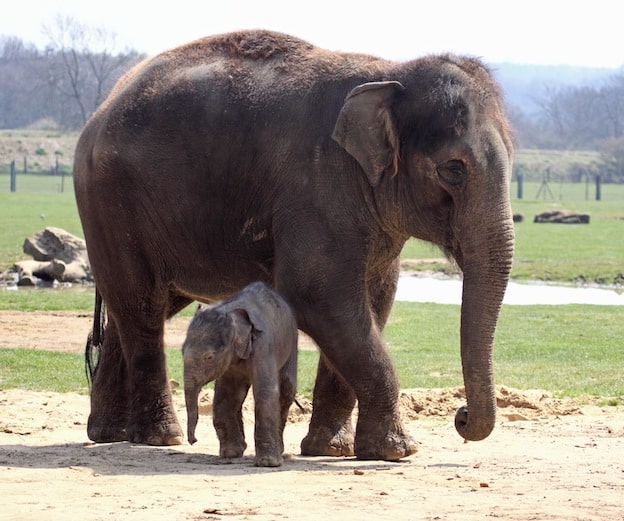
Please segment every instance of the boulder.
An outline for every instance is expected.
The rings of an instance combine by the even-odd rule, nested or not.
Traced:
[[[46,285],[71,282],[86,283],[93,282],[86,248],[86,244],[84,240],[60,228],[54,227],[48,227],[26,239],[23,246],[23,252],[29,255],[34,259],[16,262],[12,270],[17,276],[17,285],[25,286]]]
[[[534,221],[536,223],[552,223],[575,224],[589,224],[590,220],[590,214],[585,214],[566,211],[554,210],[552,211],[545,211],[535,216]]]

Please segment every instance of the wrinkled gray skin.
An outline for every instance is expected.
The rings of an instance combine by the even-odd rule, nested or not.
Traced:
[[[198,395],[203,385],[216,379],[213,403],[213,423],[220,442],[220,458],[240,458],[246,448],[241,407],[251,384],[255,402],[255,465],[271,467],[282,465],[283,433],[289,409],[295,397],[297,370],[297,327],[295,318],[288,303],[264,283],[257,282],[249,285],[236,295],[214,307],[199,307],[190,323],[183,347],[185,397],[188,420],[188,439],[191,444],[196,443],[195,430],[198,419]]]

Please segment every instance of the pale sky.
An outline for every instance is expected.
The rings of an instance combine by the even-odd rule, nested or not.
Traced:
[[[42,26],[53,24],[56,15],[69,16],[90,27],[100,27],[116,34],[120,49],[128,47],[151,55],[199,37],[238,29],[263,28],[289,33],[329,49],[370,53],[389,59],[404,60],[427,54],[447,51],[481,57],[487,63],[511,62],[528,64],[567,65],[618,68],[624,65],[624,23],[616,0],[517,0],[510,2],[496,0],[310,0],[301,3],[294,0],[175,0],[167,2],[132,0],[108,0],[93,2],[82,0],[4,0],[0,9],[0,36],[16,36],[43,49],[47,40],[42,31]]]

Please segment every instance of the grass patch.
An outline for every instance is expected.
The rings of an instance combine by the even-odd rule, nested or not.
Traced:
[[[0,310],[5,310],[26,311],[30,312],[39,311],[83,311],[88,313],[92,312],[94,306],[95,294],[93,287],[81,286],[76,286],[70,288],[44,289],[25,287],[20,288],[16,291],[12,290],[0,289]]]
[[[624,364],[624,354],[619,333],[623,316],[620,307],[567,305],[563,306],[504,306],[500,318],[494,355],[496,383],[520,389],[544,389],[564,398],[589,395],[606,397],[604,402],[618,404],[624,402],[624,379],[620,371]],[[463,381],[459,351],[459,306],[418,303],[396,302],[384,335],[397,368],[402,388],[434,388],[462,386]],[[85,393],[86,389],[82,355],[20,349],[0,349],[0,387],[62,392],[71,391]],[[318,351],[299,351],[299,393],[309,397],[312,393],[318,360]],[[170,377],[182,383],[183,377],[181,353],[179,349],[169,349],[167,356]]]
[[[494,358],[496,383],[520,389],[545,389],[562,396],[575,396],[590,395],[624,398],[624,379],[620,373],[624,363],[624,352],[621,348],[620,330],[624,312],[618,306],[591,306],[567,305],[563,306],[503,306],[498,326]],[[385,332],[385,337],[398,368],[402,387],[449,387],[463,385],[459,347],[459,306],[396,302]]]
[[[0,349],[0,389],[17,388],[35,391],[68,392],[77,392],[83,394],[87,394],[87,384],[84,366],[84,358],[82,354],[54,352],[28,349]]]

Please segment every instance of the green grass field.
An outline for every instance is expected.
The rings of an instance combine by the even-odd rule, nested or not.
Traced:
[[[576,282],[593,282],[601,284],[624,283],[624,185],[603,185],[603,201],[585,200],[585,185],[581,183],[568,183],[561,190],[569,199],[562,200],[512,199],[513,212],[523,215],[524,221],[516,224],[516,243],[512,278],[520,280],[534,280]],[[539,213],[553,209],[565,210],[591,214],[590,225],[535,224],[532,219]],[[441,256],[439,250],[431,245],[420,241],[409,240],[402,257],[412,259],[429,259]],[[525,183],[524,194],[537,194],[539,183]],[[440,268],[434,261],[413,266],[418,269]],[[512,185],[512,194],[516,193]]]
[[[610,397],[611,403],[624,402],[624,350],[620,349],[624,311],[618,307],[584,306],[505,306],[500,319],[495,354],[496,382],[521,389],[542,388],[566,396],[597,395]],[[614,185],[603,186],[603,201],[585,200],[585,184],[552,187],[556,200],[531,199],[540,187],[538,183],[525,183],[523,200],[513,199],[514,211],[525,215],[525,221],[516,225],[516,252],[512,277],[520,279],[538,279],[556,281],[596,281],[606,283],[623,280],[624,267],[624,186]],[[444,387],[462,385],[459,351],[459,306],[396,302],[384,336],[396,362],[403,387]],[[63,193],[59,191],[59,178],[47,175],[18,176],[18,192],[8,193],[8,176],[0,174],[0,272],[25,256],[20,252],[25,238],[49,225],[61,227],[77,235],[82,235],[72,191],[71,178],[65,178]],[[87,392],[82,355],[15,349],[0,349],[0,388],[15,387],[42,390]],[[30,311],[63,309],[89,311],[93,304],[93,289],[0,291],[0,308]],[[591,213],[591,225],[533,224],[534,214],[553,208]],[[301,352],[300,357],[300,392],[310,395],[318,356],[316,352]],[[406,245],[403,258],[428,259],[441,256],[437,249],[428,244],[413,240]],[[168,353],[171,377],[181,379],[181,356],[176,349]],[[189,317],[193,310],[189,308],[183,312]],[[424,262],[419,269],[432,266]]]
[[[624,352],[621,348],[621,335],[624,312],[619,306],[504,306],[499,322],[495,354],[496,383],[520,389],[546,389],[560,396],[606,396],[613,403],[624,403]],[[459,350],[459,306],[396,302],[384,335],[396,365],[403,388],[435,388],[463,386]],[[87,392],[83,355],[22,349],[0,349],[0,388],[22,388],[36,390]],[[299,355],[299,393],[311,396],[318,357],[317,351],[301,351]],[[180,349],[171,349],[167,352],[170,377],[182,382],[182,363]],[[92,302],[77,300],[75,306],[88,311]],[[185,313],[190,316],[191,312],[188,307]]]

